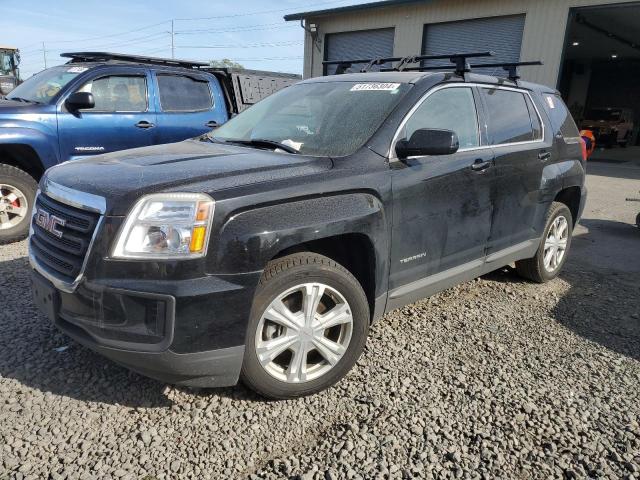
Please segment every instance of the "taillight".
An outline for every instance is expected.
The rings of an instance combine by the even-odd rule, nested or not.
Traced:
[[[582,158],[584,162],[586,162],[588,158],[588,154],[587,147],[585,139],[581,137],[580,140],[581,140],[580,144],[581,146]]]

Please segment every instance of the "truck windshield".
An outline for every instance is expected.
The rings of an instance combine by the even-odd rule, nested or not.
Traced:
[[[0,75],[13,75],[13,54],[11,53],[0,51]]]
[[[8,97],[10,99],[38,103],[48,103],[54,97],[72,80],[79,74],[87,70],[85,67],[71,66],[62,66],[48,69],[33,76],[14,89]]]
[[[213,140],[230,142],[251,143],[264,146],[268,142],[276,142],[293,149],[302,154],[317,156],[345,156],[353,153],[371,137],[410,88],[408,84],[393,83],[334,82],[303,83],[286,88],[268,97],[235,117],[209,135]]]

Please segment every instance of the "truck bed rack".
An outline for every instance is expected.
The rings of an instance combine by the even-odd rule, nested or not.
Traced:
[[[176,67],[191,68],[208,67],[209,63],[187,60],[171,59],[124,54],[105,52],[69,52],[60,54],[61,57],[71,59],[69,63],[96,62],[107,62],[111,61],[118,62],[124,62],[159,65],[164,65]]]

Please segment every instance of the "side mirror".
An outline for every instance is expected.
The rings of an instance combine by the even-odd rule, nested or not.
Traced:
[[[75,92],[69,96],[65,102],[66,107],[71,111],[75,111],[83,109],[90,109],[95,107],[95,101],[92,93],[88,92]]]
[[[413,156],[438,155],[445,155],[452,154],[458,151],[459,147],[459,142],[456,133],[450,130],[432,129],[417,129],[411,136],[410,140],[402,139],[397,142],[395,148],[397,156],[401,159]]]

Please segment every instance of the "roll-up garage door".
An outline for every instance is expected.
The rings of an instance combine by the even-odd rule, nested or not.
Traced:
[[[393,55],[394,37],[394,28],[380,29],[327,34],[325,38],[325,60],[364,59],[368,58],[389,57]],[[324,75],[331,75],[335,73],[337,65],[327,65],[324,70]],[[357,71],[365,65],[354,65],[350,71]],[[370,70],[378,70],[381,66],[376,66]]]
[[[493,51],[496,56],[484,58],[470,59],[471,64],[506,62],[516,62],[520,60],[521,45],[525,21],[525,15],[495,17],[424,25],[424,30],[422,51],[424,55],[435,55],[468,52]],[[504,75],[504,70],[499,69],[475,69],[474,72],[479,73]],[[443,65],[443,61],[425,61],[425,66]]]

